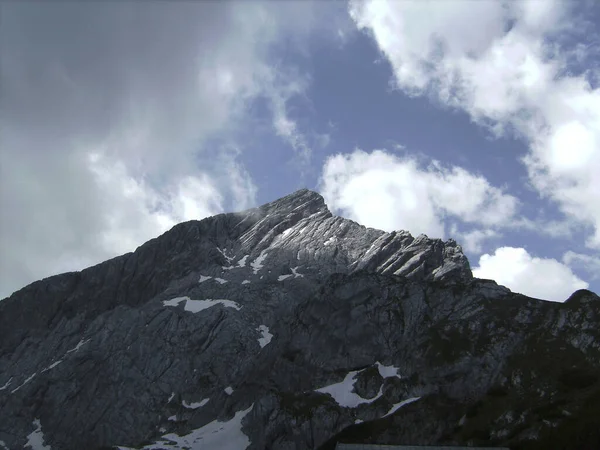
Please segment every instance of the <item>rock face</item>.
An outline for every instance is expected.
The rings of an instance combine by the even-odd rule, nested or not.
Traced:
[[[333,449],[336,441],[409,444],[485,444],[526,448],[571,425],[582,414],[590,415],[600,391],[600,298],[589,291],[577,291],[563,305],[517,295],[491,281],[474,279],[462,250],[452,239],[445,242],[403,232],[384,233],[332,215],[319,194],[303,189],[274,202],[246,211],[183,223],[130,253],[79,272],[59,275],[33,283],[0,302],[0,448],[100,449],[114,446],[154,449]]]

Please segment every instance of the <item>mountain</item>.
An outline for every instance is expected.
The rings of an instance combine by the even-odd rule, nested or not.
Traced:
[[[564,303],[553,303],[516,294],[492,281],[473,278],[467,259],[455,241],[413,237],[406,231],[387,233],[332,215],[320,194],[302,189],[279,200],[250,210],[182,223],[132,252],[78,272],[63,274],[37,281],[0,302],[0,449],[98,449],[105,448],[261,450],[266,449],[333,449],[337,441],[374,443],[496,445],[514,449],[561,448],[600,448],[597,419],[600,415],[600,297],[586,290],[577,291]]]

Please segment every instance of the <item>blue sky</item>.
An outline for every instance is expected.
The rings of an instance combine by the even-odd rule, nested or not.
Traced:
[[[72,4],[1,3],[0,10],[1,87],[0,200],[8,212],[1,217],[0,298],[32,281],[67,270],[77,270],[133,249],[179,222],[259,205],[306,186],[321,193],[333,212],[373,227],[457,240],[463,247],[477,276],[494,279],[519,293],[562,302],[579,287],[600,292],[600,7],[593,2],[516,1],[373,1],[348,2],[181,2]]]

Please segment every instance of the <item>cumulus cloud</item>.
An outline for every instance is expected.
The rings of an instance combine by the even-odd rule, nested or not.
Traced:
[[[598,29],[584,19],[587,3],[531,0],[522,2],[472,1],[435,2],[429,1],[389,1],[367,0],[350,2],[349,11],[358,28],[368,32],[392,67],[394,85],[408,95],[430,97],[441,105],[466,111],[474,122],[486,127],[498,136],[515,134],[528,142],[531,150],[523,158],[531,183],[541,195],[555,202],[568,219],[578,225],[591,226],[593,231],[587,240],[587,246],[600,248],[600,204],[597,200],[600,186],[600,90],[590,83],[600,75],[595,59],[600,52],[597,45],[585,45],[597,38]],[[586,70],[571,69],[578,66],[590,67]]]
[[[445,167],[435,160],[425,167],[409,156],[402,157],[382,150],[376,150],[370,153],[358,149],[351,153],[330,156],[325,162],[320,182],[321,191],[329,206],[340,213],[365,225],[388,231],[402,229],[417,233],[424,233],[431,237],[444,237],[446,233],[444,222],[445,218],[452,217],[468,223],[491,227],[508,226],[514,217],[519,204],[516,198],[489,184],[486,179],[457,166]]]
[[[278,120],[287,117],[287,102],[305,88],[307,82],[292,69],[276,63],[275,50],[283,42],[299,46],[320,24],[312,3],[155,2],[142,5],[133,2],[59,3],[6,3],[0,5],[0,50],[2,54],[0,94],[0,201],[7,212],[0,217],[0,298],[31,281],[67,270],[76,270],[134,248],[179,221],[199,218],[227,210],[249,207],[255,202],[256,186],[239,160],[243,145],[214,146],[214,138],[233,136],[241,127],[253,98],[267,98],[274,111],[274,129],[280,130]]]
[[[589,284],[576,276],[569,267],[554,259],[539,258],[531,256],[524,248],[502,247],[497,249],[493,255],[485,254],[480,257],[478,266],[473,269],[473,275],[478,278],[491,279],[515,292],[537,298],[561,302],[566,300],[575,290],[588,288]]]
[[[453,238],[457,240],[465,251],[477,254],[482,252],[484,242],[494,239],[500,238],[502,234],[495,230],[487,228],[481,229],[473,229],[469,231],[461,231],[456,224],[452,224],[450,232]]]
[[[578,253],[571,251],[566,251],[562,258],[563,263],[570,267],[574,267],[589,274],[590,279],[595,280],[600,279],[600,257]]]

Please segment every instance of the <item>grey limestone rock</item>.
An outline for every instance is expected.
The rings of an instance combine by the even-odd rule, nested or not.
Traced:
[[[37,281],[0,302],[0,448],[22,449],[33,434],[54,450],[91,449],[120,445],[132,448],[299,449],[333,448],[337,439],[384,443],[423,444],[482,443],[513,444],[547,428],[539,408],[556,400],[573,415],[580,406],[581,385],[591,390],[600,372],[599,300],[590,291],[578,291],[563,305],[517,295],[492,281],[474,279],[460,245],[402,231],[387,233],[332,215],[320,194],[303,189],[279,200],[249,210],[182,223],[132,252],[86,269]]]

